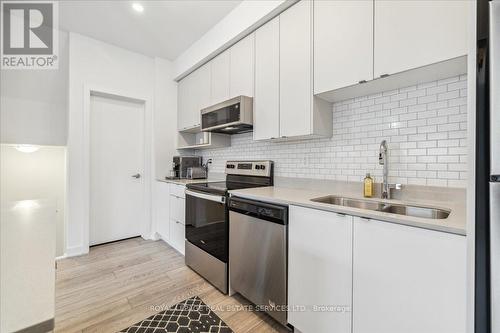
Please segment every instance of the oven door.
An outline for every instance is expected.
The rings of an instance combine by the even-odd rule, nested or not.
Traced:
[[[186,235],[186,239],[192,244],[200,248],[223,262],[227,263],[228,259],[228,211],[226,205],[226,197],[222,195],[211,194],[188,189],[185,191],[186,197],[186,209],[185,213]]]

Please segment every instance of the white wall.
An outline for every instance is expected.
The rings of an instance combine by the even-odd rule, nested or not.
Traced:
[[[89,161],[85,161],[83,124],[84,106],[84,86],[89,85],[110,90],[126,92],[138,96],[154,96],[156,92],[160,96],[156,113],[156,107],[153,116],[159,122],[169,118],[162,113],[174,112],[176,106],[172,100],[176,98],[175,84],[163,80],[163,73],[155,74],[155,70],[164,71],[166,76],[170,70],[168,61],[158,60],[132,52],[74,33],[70,33],[69,42],[69,55],[70,59],[69,72],[68,162],[68,211],[66,239],[67,246],[66,250],[68,255],[75,255],[85,253],[88,248],[83,235],[89,231],[84,230],[86,223],[85,219],[88,214],[85,195],[88,185],[85,179],[86,166]],[[157,151],[159,155],[157,169],[161,170],[167,159],[164,155],[170,151],[168,135],[175,137],[175,132],[160,135]],[[162,87],[155,88],[155,81]],[[162,128],[159,123],[157,129]]]
[[[232,11],[178,57],[174,62],[175,71],[173,75],[177,78],[188,73],[198,66],[205,62],[233,44],[279,13],[293,4],[297,0],[245,0]]]
[[[64,220],[65,188],[66,175],[65,170],[66,164],[65,160],[66,152],[66,147],[46,146],[42,146],[38,151],[31,153],[20,152],[12,145],[8,145],[2,144],[0,148],[0,197],[2,201],[36,200],[41,199],[48,199],[57,204],[57,220],[53,222],[56,224],[56,256],[60,256],[64,254]]]
[[[68,75],[68,36],[67,32],[59,31],[59,70],[1,70],[0,101],[0,142],[6,143],[53,145],[65,145],[67,134],[67,97]]]
[[[177,119],[177,84],[173,79],[173,67],[172,62],[159,58],[155,58],[155,98],[154,127],[155,179],[161,179],[168,175],[171,168],[172,161],[172,157],[177,154],[176,147]]]

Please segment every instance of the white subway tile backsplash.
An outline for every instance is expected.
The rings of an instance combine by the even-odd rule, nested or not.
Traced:
[[[467,75],[461,75],[446,79],[338,102],[333,105],[333,138],[296,141],[253,141],[251,133],[232,135],[230,147],[217,149],[199,150],[195,154],[214,159],[210,169],[215,172],[223,172],[227,160],[269,159],[275,161],[275,175],[282,177],[329,179],[352,181],[361,181],[369,171],[378,183],[382,178],[382,167],[378,163],[378,151],[380,142],[385,138],[389,146],[389,181],[407,184],[436,186],[465,187],[467,183]]]

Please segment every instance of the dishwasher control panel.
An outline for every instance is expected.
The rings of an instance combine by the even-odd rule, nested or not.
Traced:
[[[245,199],[244,198],[232,197],[229,203],[229,209],[246,215],[255,217],[282,224],[287,224],[288,216],[288,208],[285,206],[276,205],[262,202]]]

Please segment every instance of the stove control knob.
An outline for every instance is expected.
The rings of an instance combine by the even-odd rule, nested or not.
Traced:
[[[259,165],[255,165],[255,169],[258,170],[262,167]]]
[[[260,168],[261,170],[265,170],[265,165],[261,165]]]

